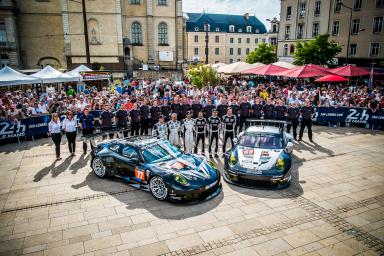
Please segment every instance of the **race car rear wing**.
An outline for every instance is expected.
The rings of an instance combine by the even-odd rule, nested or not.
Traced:
[[[287,126],[287,122],[285,121],[279,120],[261,119],[247,119],[246,122],[246,127],[253,126],[272,126],[277,127],[282,131],[284,131],[286,126]]]

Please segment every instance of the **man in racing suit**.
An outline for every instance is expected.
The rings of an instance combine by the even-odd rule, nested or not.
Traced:
[[[208,128],[210,136],[209,149],[209,155],[212,159],[212,153],[211,148],[214,140],[216,140],[215,145],[215,157],[218,157],[217,152],[218,154],[218,142],[219,130],[221,122],[220,118],[218,116],[218,112],[216,109],[212,112],[212,116],[208,118]]]
[[[181,124],[180,121],[177,120],[177,114],[173,113],[171,116],[171,120],[167,122],[169,131],[168,136],[168,140],[175,146],[179,146],[179,133]]]
[[[182,130],[184,134],[184,149],[186,153],[192,153],[194,144],[194,136],[193,132],[195,124],[194,118],[193,120],[192,118],[192,112],[190,111],[188,112],[187,113],[187,118],[184,119],[182,125]]]
[[[202,145],[202,149],[201,154],[204,155],[205,155],[205,128],[207,123],[205,118],[203,117],[203,113],[201,110],[198,114],[198,118],[195,119],[195,123],[196,141],[194,151],[195,155],[197,153],[198,147],[200,141],[201,139]]]
[[[223,153],[223,158],[224,156],[226,147],[226,143],[228,139],[230,139],[232,147],[234,146],[233,137],[234,139],[235,134],[236,118],[232,113],[232,109],[228,107],[227,114],[223,116],[223,120],[224,136],[223,147],[222,145]]]
[[[163,115],[160,115],[159,120],[160,121],[153,126],[152,135],[155,136],[159,136],[161,138],[167,139],[168,130],[167,123],[165,123]]]

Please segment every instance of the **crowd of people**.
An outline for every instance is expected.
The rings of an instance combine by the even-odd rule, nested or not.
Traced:
[[[233,141],[233,136],[243,129],[247,118],[259,118],[285,120],[289,121],[288,129],[293,128],[293,137],[297,139],[296,129],[301,119],[301,127],[298,140],[302,138],[304,126],[308,127],[309,137],[312,141],[311,124],[310,120],[314,107],[365,107],[374,113],[384,107],[384,98],[381,84],[370,90],[365,84],[351,86],[330,84],[322,85],[293,81],[278,80],[274,81],[264,80],[249,80],[233,78],[224,80],[218,85],[207,85],[200,89],[190,84],[188,80],[178,81],[173,81],[166,79],[150,80],[126,80],[122,83],[117,83],[99,90],[95,87],[88,87],[81,92],[77,92],[73,86],[67,85],[61,90],[57,92],[50,90],[39,95],[33,90],[6,92],[0,92],[0,119],[15,123],[20,119],[36,115],[55,114],[67,117],[60,124],[70,142],[69,149],[70,153],[74,155],[77,124],[73,125],[73,116],[81,117],[78,124],[85,134],[93,133],[95,128],[99,127],[101,131],[106,131],[114,127],[130,127],[130,136],[155,132],[160,136],[166,136],[177,145],[174,130],[184,130],[184,137],[190,140],[194,139],[196,143],[187,143],[187,145],[196,145],[195,152],[200,141],[205,141],[203,135],[210,131],[210,140],[215,140],[215,131],[221,129],[226,133],[232,130],[233,134],[224,134],[224,150],[227,140]],[[94,118],[89,112],[95,110],[100,110],[100,117]],[[57,133],[53,124],[51,134]],[[59,135],[54,135],[57,145]],[[187,134],[198,134],[193,136],[189,138]],[[204,142],[201,149],[204,153]],[[215,151],[217,155],[217,142]],[[310,108],[309,113],[305,108]],[[86,151],[86,143],[83,150]],[[124,136],[128,135],[126,130]]]

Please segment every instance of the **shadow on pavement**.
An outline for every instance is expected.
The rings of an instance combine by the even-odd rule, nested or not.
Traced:
[[[71,163],[71,161],[74,159],[71,157],[67,157],[65,160],[58,165],[57,166],[55,165],[59,162],[56,160],[49,166],[45,167],[36,173],[34,177],[34,182],[38,182],[42,180],[44,177],[50,173],[51,173],[52,177],[56,177],[62,173],[67,170]]]
[[[166,201],[158,201],[152,196],[150,192],[143,191],[136,189],[125,182],[120,180],[108,179],[100,179],[91,171],[90,171],[83,182],[73,185],[72,188],[76,189],[80,189],[84,187],[88,187],[94,191],[107,193],[122,203],[125,204],[127,209],[132,210],[138,210],[143,209],[149,212],[156,217],[161,219],[178,220],[198,216],[215,208],[223,201],[223,191],[218,195],[216,197],[206,201],[201,202],[183,203],[174,203]],[[120,194],[113,194],[117,191],[124,191],[132,187],[132,191],[128,191]]]

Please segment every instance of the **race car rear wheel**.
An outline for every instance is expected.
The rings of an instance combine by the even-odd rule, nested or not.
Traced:
[[[99,157],[95,157],[92,161],[92,168],[96,176],[98,176],[100,178],[104,178],[106,175],[106,168],[103,162]]]
[[[158,176],[154,176],[150,181],[149,184],[150,190],[153,196],[158,200],[162,201],[167,199],[169,195],[167,186],[162,178]]]

